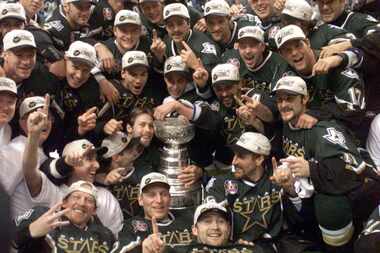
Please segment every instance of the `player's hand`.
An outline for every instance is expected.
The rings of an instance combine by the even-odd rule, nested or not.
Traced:
[[[274,4],[273,5],[274,11],[276,15],[280,15],[282,12],[285,6],[286,0],[275,0]]]
[[[84,151],[81,151],[71,152],[63,157],[64,159],[65,164],[66,164],[69,166],[74,167],[81,166],[83,163],[84,158],[94,149],[94,146],[92,145],[88,145]]]
[[[152,35],[152,44],[150,48],[150,49],[159,62],[163,62],[165,57],[166,45],[158,35],[156,30],[154,29],[153,28]]]
[[[272,157],[272,162],[273,174],[270,178],[273,182],[283,187],[288,185],[291,184],[292,180],[293,177],[290,169],[288,168],[283,168],[279,169],[275,157]]]
[[[301,114],[295,126],[295,127],[305,129],[310,129],[317,124],[318,120],[318,119],[305,113]]]
[[[142,246],[142,252],[145,253],[161,253],[164,251],[165,245],[164,241],[161,240],[160,235],[160,234],[156,219],[155,217],[152,217],[152,227],[153,233],[151,234],[143,241]]]
[[[69,223],[69,221],[61,221],[60,219],[64,214],[68,213],[71,209],[68,208],[63,210],[60,210],[62,203],[58,203],[48,210],[47,212],[42,215],[36,220],[29,225],[29,231],[32,238],[39,238],[44,236],[51,231],[59,227],[70,224]]]
[[[236,242],[239,244],[244,245],[254,246],[255,244],[253,242],[242,239],[240,239]]]
[[[175,111],[176,111],[176,107],[179,102],[175,100],[168,102],[156,107],[154,111],[154,118],[158,120],[163,120],[170,114]]]
[[[182,44],[183,48],[180,53],[182,60],[189,68],[195,70],[200,67],[201,67],[199,62],[198,59],[193,51],[187,44],[185,41],[182,41]]]
[[[207,28],[207,26],[205,18],[200,18],[202,19],[199,19],[193,27],[194,30],[196,31],[203,32],[201,33],[206,32]]]
[[[242,105],[244,106],[240,106],[237,110],[236,108],[236,113],[239,118],[240,118],[243,123],[243,124],[247,126],[252,125],[256,118],[256,115],[253,110],[248,107],[247,105]]]
[[[235,1],[235,4],[231,5],[230,10],[230,16],[233,17],[237,17],[244,14],[246,11],[245,7],[239,2],[241,1]]]
[[[96,126],[97,114],[96,116],[97,109],[98,108],[94,106],[89,109],[84,113],[78,117],[78,133],[79,135],[83,135],[89,131],[93,130]]]
[[[209,78],[209,74],[207,70],[204,67],[200,59],[198,57],[198,61],[200,66],[196,69],[195,70],[193,74],[193,79],[196,85],[200,88],[204,88],[207,84],[207,82]]]
[[[287,163],[288,168],[290,169],[294,177],[309,177],[310,175],[310,171],[309,162],[304,159],[305,158],[299,157],[288,157],[279,161],[283,162]]]
[[[100,60],[102,68],[103,69],[108,72],[110,72],[114,69],[116,65],[114,57],[112,53],[106,46],[101,43],[97,43],[95,47],[96,52],[99,60]]]
[[[350,41],[346,41],[334,44],[333,44],[323,47],[320,53],[320,58],[325,58],[342,52],[352,47],[352,45]]]
[[[178,175],[178,179],[183,183],[186,188],[190,187],[194,184],[199,181],[203,174],[203,172],[201,168],[195,165],[189,165],[183,168],[182,167],[181,173],[182,174]]]
[[[313,76],[317,75],[321,75],[329,73],[330,70],[335,68],[339,66],[342,62],[343,61],[342,57],[341,57],[337,55],[332,55],[334,56],[329,56],[325,58],[320,58],[313,67],[312,74]]]
[[[104,80],[99,81],[99,85],[101,90],[102,95],[107,99],[107,101],[111,103],[111,104],[115,104],[119,101],[120,97],[119,91],[118,91],[112,83],[106,79],[102,79]]]
[[[50,102],[50,97],[47,93],[47,95],[45,95],[45,103],[42,109],[39,109],[29,114],[27,121],[27,124],[28,134],[35,137],[40,136],[40,134],[48,128],[48,123],[49,125],[48,118]]]
[[[114,169],[111,171],[106,175],[104,183],[107,185],[114,185],[114,184],[122,182],[125,178],[125,176],[124,174],[126,170],[126,168],[121,168],[123,167]]]
[[[112,135],[119,131],[122,131],[123,129],[123,121],[118,121],[115,119],[110,119],[105,125],[103,129],[104,132],[108,135]]]

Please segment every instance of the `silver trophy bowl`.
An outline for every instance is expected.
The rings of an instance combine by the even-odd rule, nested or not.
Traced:
[[[161,151],[159,171],[167,176],[170,186],[170,193],[172,198],[171,205],[171,209],[182,209],[200,204],[202,199],[202,190],[201,183],[194,184],[190,187],[186,188],[178,178],[181,173],[182,168],[189,165],[189,157],[186,144],[191,141],[195,133],[193,125],[183,119],[177,118],[167,118],[164,120],[157,120],[154,122],[155,134],[165,144]]]

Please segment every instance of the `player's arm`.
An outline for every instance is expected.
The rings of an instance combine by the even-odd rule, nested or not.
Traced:
[[[47,128],[48,122],[48,110],[50,102],[50,97],[46,96],[46,100],[44,108],[41,110],[33,112],[28,116],[27,123],[28,135],[27,142],[25,147],[22,166],[23,170],[24,178],[27,184],[30,193],[32,197],[36,196],[40,193],[42,185],[42,178],[40,172],[38,168],[38,148],[40,145],[40,138],[43,131]]]

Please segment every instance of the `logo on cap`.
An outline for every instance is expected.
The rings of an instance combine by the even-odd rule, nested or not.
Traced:
[[[240,31],[239,35],[238,36],[238,37],[242,37],[245,33],[245,31]]]
[[[28,108],[32,108],[36,106],[36,102],[32,101],[31,101],[28,106],[30,107]]]
[[[76,56],[80,55],[80,51],[79,50],[75,50],[73,54],[75,56]]]
[[[208,6],[205,11],[207,13],[211,10],[210,6],[209,8]]]
[[[83,143],[81,147],[83,148],[81,149],[86,149],[88,145],[85,143]]]
[[[121,141],[124,143],[125,143],[129,140],[125,137],[122,137]]]
[[[123,21],[127,19],[127,17],[125,16],[121,16],[119,19],[119,21]]]
[[[169,70],[173,67],[169,64],[168,64],[166,69]]]
[[[18,36],[16,36],[13,38],[13,42],[16,43],[20,42],[21,40],[22,39]]]
[[[132,63],[134,59],[132,58],[134,57],[132,57],[128,58],[128,62],[127,60],[128,63]]]
[[[2,15],[4,15],[8,13],[8,11],[9,10],[5,9],[2,11]]]
[[[282,37],[280,34],[277,38],[277,42],[279,45],[282,41]]]
[[[151,182],[151,178],[148,178],[145,180],[145,184],[149,184]]]
[[[218,77],[217,73],[216,75],[215,73],[212,78],[214,80],[216,80]]]
[[[171,11],[167,10],[166,9],[165,16],[167,16],[171,13],[169,12]]]

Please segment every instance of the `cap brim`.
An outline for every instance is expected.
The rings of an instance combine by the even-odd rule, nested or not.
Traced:
[[[180,74],[186,77],[187,78],[191,78],[191,73],[189,71],[177,70],[170,70],[166,72],[165,71],[164,76],[165,76],[170,73],[175,73]]]
[[[20,45],[9,48],[6,50],[13,50],[17,49],[28,48],[37,49],[37,47],[33,45],[27,44],[23,44],[25,45]]]
[[[209,16],[220,16],[225,17],[229,16],[229,14],[221,13],[210,13],[204,16],[206,18]]]
[[[174,17],[179,17],[189,20],[190,18],[184,15],[176,14],[172,14],[174,15],[166,16],[168,17],[164,18],[164,21],[167,21],[169,18]]]
[[[71,61],[80,63],[85,64],[91,67],[94,67],[95,65],[94,63],[89,61],[82,58],[70,56],[68,57]]]
[[[9,94],[17,96],[17,90],[16,92],[13,90],[5,88],[0,88],[0,93],[9,93]]]
[[[282,91],[288,93],[286,94],[295,95],[305,95],[300,93],[299,93],[293,90],[282,88],[284,89],[280,88],[282,89],[277,89],[272,91],[271,94],[274,95],[279,91]]]
[[[214,83],[212,83],[212,86],[221,85],[233,85],[238,83],[239,82],[238,80],[234,81],[230,80],[222,80],[218,81]]]
[[[141,190],[141,192],[145,192],[143,191],[145,190],[149,187],[153,186],[154,185],[160,185],[164,186],[168,189],[170,189],[170,185],[164,182],[163,182],[155,181],[157,182],[152,182],[144,186]]]
[[[149,69],[149,66],[141,63],[136,63],[134,64],[133,64],[123,67],[123,69],[128,69],[134,67],[141,66],[145,67]]]
[[[235,142],[235,144],[228,145],[229,148],[235,153],[242,154],[253,153],[255,153],[251,151],[239,145],[238,146]]]
[[[212,208],[207,210],[206,210],[200,214],[196,222],[198,222],[207,214],[211,213],[211,212],[220,214],[221,215],[229,222],[230,222],[230,216],[228,212],[224,212],[224,211],[217,208]]]
[[[69,1],[66,3],[74,3],[72,4],[76,5],[82,2],[88,2],[93,5],[96,5],[96,2],[91,0],[78,0],[74,1]]]
[[[307,39],[305,37],[297,36],[298,37],[294,37],[281,42],[280,45],[277,45],[278,50],[279,49],[286,43],[290,41],[297,40],[303,40]]]
[[[9,16],[5,16],[1,18],[0,17],[0,21],[5,19],[10,18],[17,19],[22,21],[26,21],[27,20],[23,17],[15,15],[7,15]]]
[[[131,25],[142,26],[142,24],[138,24],[133,22],[121,22],[123,23],[116,24],[113,26],[118,27],[124,25]]]

